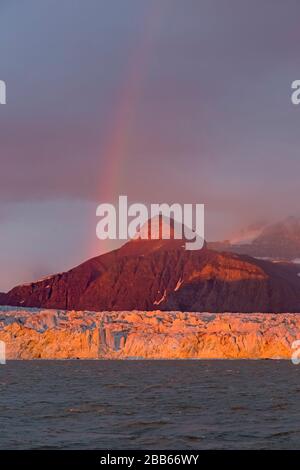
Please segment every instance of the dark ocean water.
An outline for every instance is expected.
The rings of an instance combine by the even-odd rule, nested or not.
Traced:
[[[33,361],[13,361],[0,368],[0,449],[196,449],[300,449],[300,367],[286,361]]]

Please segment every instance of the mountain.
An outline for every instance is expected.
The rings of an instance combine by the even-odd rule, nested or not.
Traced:
[[[232,253],[215,251],[205,247],[198,251],[186,251],[183,240],[165,240],[161,238],[153,240],[134,239],[118,249],[91,259],[67,272],[53,275],[45,279],[16,287],[0,298],[1,305],[99,311],[142,310],[169,310],[221,312],[300,312],[300,279],[297,265],[285,263],[274,263]]]
[[[229,241],[210,243],[208,247],[220,251],[224,250],[240,254],[247,254],[254,257],[270,259],[300,262],[300,217],[289,217],[280,222],[272,224],[256,230],[242,231],[241,236]]]

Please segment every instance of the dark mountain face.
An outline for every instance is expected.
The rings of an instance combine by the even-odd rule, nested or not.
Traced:
[[[7,305],[84,310],[174,310],[224,312],[293,312],[300,311],[300,280],[297,266],[257,260],[246,256],[241,256],[231,253],[221,253],[205,248],[199,251],[185,251],[183,240],[135,240],[129,242],[119,249],[92,259],[67,272],[51,276],[46,279],[26,285],[16,287],[0,298],[0,302]]]

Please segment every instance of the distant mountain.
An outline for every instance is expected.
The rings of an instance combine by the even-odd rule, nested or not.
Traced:
[[[101,311],[106,310],[170,310],[223,312],[300,312],[300,279],[297,265],[282,263],[274,263],[232,253],[222,253],[207,248],[197,251],[185,251],[183,240],[148,240],[136,239],[128,242],[121,248],[89,260],[65,273],[56,274],[40,281],[16,287],[0,298],[1,305]]]
[[[209,243],[209,248],[221,251],[227,251],[242,254],[246,254],[255,257],[277,260],[300,262],[300,217],[289,217],[278,223],[272,224],[260,229],[249,231],[247,239],[247,231],[242,232],[241,237],[230,241]]]

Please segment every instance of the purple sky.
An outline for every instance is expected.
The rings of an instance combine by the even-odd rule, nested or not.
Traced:
[[[7,83],[7,105],[0,105],[0,266],[0,290],[6,290],[16,284],[69,268],[89,257],[105,251],[108,246],[95,239],[95,208],[99,202],[114,202],[119,194],[127,194],[132,202],[197,202],[206,204],[206,233],[208,239],[224,239],[244,225],[261,220],[271,221],[290,215],[299,215],[300,131],[300,107],[292,106],[290,98],[292,81],[300,78],[300,0],[129,0],[124,1],[80,0],[0,0],[0,78]]]

